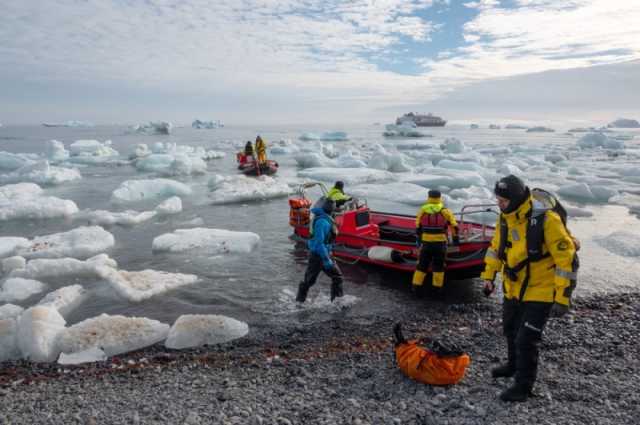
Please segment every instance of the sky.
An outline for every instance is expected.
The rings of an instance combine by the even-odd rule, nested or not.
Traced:
[[[98,123],[136,123],[155,119],[189,124],[194,118],[220,120],[228,124],[353,123],[392,122],[398,115],[409,111],[434,113],[454,122],[509,119],[536,122],[564,120],[605,123],[619,117],[640,118],[640,0],[233,0],[3,0],[0,16],[0,123],[29,123],[83,120]]]

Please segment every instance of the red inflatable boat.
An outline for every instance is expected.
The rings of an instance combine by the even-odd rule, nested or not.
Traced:
[[[334,216],[339,231],[334,247],[333,255],[352,263],[363,262],[402,272],[415,272],[418,252],[416,245],[415,216],[401,214],[372,211],[365,202],[353,200]],[[461,279],[479,276],[484,266],[484,256],[495,231],[494,227],[468,221],[472,215],[495,210],[493,204],[466,205],[456,216],[459,227],[460,245],[456,246],[449,244],[446,263],[447,277]],[[291,239],[298,241],[306,241],[309,237],[311,200],[306,197],[305,190],[313,186],[320,186],[326,195],[326,189],[322,183],[306,183],[300,187],[296,196],[289,199],[290,211],[290,225],[295,229]]]
[[[277,172],[279,165],[276,161],[272,160],[268,160],[262,164],[258,167],[254,157],[251,155],[246,155],[242,152],[238,152],[237,155],[238,169],[244,174],[248,176],[273,175]]]

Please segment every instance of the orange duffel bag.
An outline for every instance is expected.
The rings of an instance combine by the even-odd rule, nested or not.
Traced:
[[[470,363],[470,358],[467,354],[459,352],[459,350],[451,351],[441,344],[435,343],[438,348],[438,352],[421,347],[417,345],[417,340],[406,341],[402,336],[399,325],[395,325],[394,332],[396,335],[396,342],[395,351],[397,364],[404,374],[415,380],[426,384],[435,385],[448,385],[455,384],[461,381],[464,376],[467,367]]]

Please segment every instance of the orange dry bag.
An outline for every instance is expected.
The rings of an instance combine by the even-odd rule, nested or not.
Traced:
[[[427,349],[421,347],[417,345],[417,340],[413,340],[399,343],[395,348],[396,360],[400,369],[409,377],[420,382],[432,385],[448,385],[458,383],[464,376],[467,367],[470,363],[470,357],[466,354],[462,354],[455,356],[441,356]]]

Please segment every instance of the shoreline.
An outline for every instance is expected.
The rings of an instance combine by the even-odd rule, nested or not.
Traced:
[[[501,302],[496,300],[450,305],[432,302],[421,311],[404,312],[405,317],[381,317],[335,318],[309,325],[292,325],[264,331],[220,346],[174,351],[158,345],[93,364],[70,366],[13,361],[0,364],[0,423],[105,423],[326,424],[437,424],[502,423],[633,424],[640,415],[640,325],[640,292],[592,295],[577,299],[568,317],[549,320],[541,346],[541,361],[533,398],[525,403],[505,404],[497,396],[511,381],[491,378],[489,370],[504,359],[506,347],[501,332]],[[402,321],[407,338],[430,338],[454,342],[470,354],[472,360],[464,379],[458,385],[437,388],[412,381],[397,369],[392,352],[391,331],[394,321]]]

